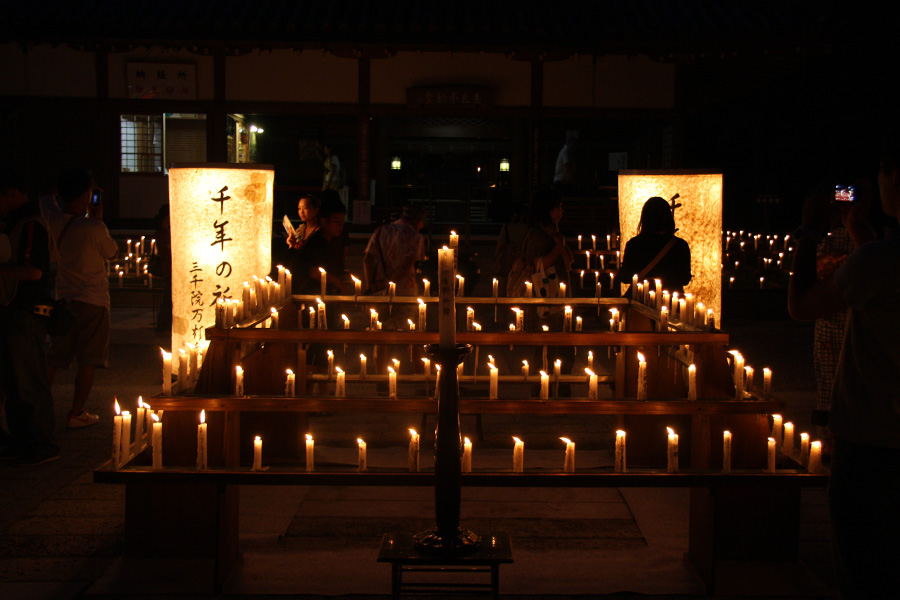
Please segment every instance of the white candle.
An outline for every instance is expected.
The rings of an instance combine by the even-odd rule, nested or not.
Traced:
[[[151,415],[153,421],[152,426],[151,442],[152,446],[152,470],[158,470],[162,468],[162,424],[156,414]]]
[[[533,296],[533,283],[530,281],[526,281],[525,284],[525,297],[530,298]]]
[[[515,331],[524,331],[524,310],[523,310],[514,306],[511,310],[515,313]]]
[[[327,322],[326,305],[320,298],[316,298],[317,306],[317,314],[318,328],[322,330],[327,330]]]
[[[492,289],[493,297],[496,298],[499,296],[499,283],[497,279],[493,277],[492,284]]]
[[[389,390],[389,398],[393,399],[397,399],[397,374],[394,369],[395,368],[388,366]]]
[[[783,420],[782,415],[778,414],[772,414],[772,420],[773,422],[771,436],[775,439],[778,446],[781,446],[783,441]]]
[[[354,291],[357,296],[361,294],[362,293],[361,286],[361,280],[355,276],[351,274],[351,280],[353,281],[354,285]]]
[[[410,319],[407,319],[408,327],[409,327],[409,331],[413,332],[416,330],[416,326],[414,322]]]
[[[753,367],[749,366],[744,367],[745,374],[745,378],[744,382],[745,389],[748,393],[752,391],[753,387],[754,379],[754,371]]]
[[[358,472],[367,472],[367,446],[365,441],[360,438],[357,438],[358,448]]]
[[[122,461],[121,460],[122,440],[124,424],[124,419],[121,413],[120,407],[116,399],[114,402],[115,413],[114,418],[114,427],[113,442],[111,462],[113,469],[118,469]]]
[[[474,307],[467,307],[466,312],[466,331],[473,331],[474,315]]]
[[[499,371],[495,365],[491,363],[488,363],[490,371],[489,394],[489,400],[496,400],[498,397],[498,375]]]
[[[568,305],[564,307],[564,317],[563,332],[571,332],[572,328],[573,312],[572,307]]]
[[[449,237],[449,248],[455,251],[458,247],[459,236],[455,231],[451,231]]]
[[[582,250],[582,235],[578,235],[577,238],[577,246],[579,251]]]
[[[637,392],[637,399],[642,400],[647,399],[647,364],[642,353],[638,352],[637,357],[639,361],[638,381]]]
[[[664,304],[660,309],[659,332],[668,333],[668,309]]]
[[[727,430],[723,432],[723,473],[731,473],[732,451],[732,433]]]
[[[287,369],[286,371],[285,392],[286,397],[295,397],[295,375],[291,369]]]
[[[770,436],[767,440],[767,472],[771,473],[775,473],[776,461],[776,440]]]
[[[316,329],[316,311],[315,307],[311,306],[308,308],[309,316],[309,329]]]
[[[146,417],[146,410],[143,405],[142,399],[139,395],[137,410],[136,411],[135,436],[135,440],[138,452],[142,446],[142,440],[144,432],[144,425]]]
[[[586,261],[585,264],[585,268],[586,270],[590,270],[590,251],[586,251],[584,252]]]
[[[456,327],[455,304],[453,290],[454,274],[453,249],[443,248],[438,251],[439,257],[439,324],[440,348],[453,348],[456,344]]]
[[[735,390],[735,396],[736,400],[743,400],[744,380],[744,358],[736,349],[729,352],[733,357],[734,380]]]
[[[164,351],[161,347],[159,350],[162,354],[163,360],[163,396],[172,396],[172,353]]]
[[[696,364],[691,364],[688,368],[688,400],[697,400],[696,373]]]
[[[260,436],[255,436],[254,441],[253,463],[252,468],[253,471],[258,471],[262,470],[262,441]]]
[[[345,397],[346,393],[345,388],[345,374],[343,370],[339,367],[335,367],[336,377],[335,396],[340,398]]]
[[[235,396],[241,397],[244,396],[244,372],[241,366],[239,365],[235,367]]]
[[[694,324],[694,306],[695,300],[693,294],[689,293],[685,293],[685,303],[684,308],[685,312],[683,316],[682,315],[682,320],[692,325]]]
[[[202,410],[200,416],[200,422],[198,426],[197,449],[197,462],[196,466],[197,470],[207,470],[208,466],[207,445],[207,424],[205,421],[205,410]]]
[[[583,321],[582,317],[578,316],[577,318],[576,316],[576,331],[582,331],[583,329]]]
[[[559,284],[559,297],[566,297],[567,293],[567,287],[565,283],[561,282]]]
[[[314,442],[313,438],[311,434],[306,434],[305,450],[306,462],[306,472],[313,472],[315,468],[314,465]]]
[[[592,350],[588,350],[588,368],[592,370],[593,372],[594,364],[594,356]]]
[[[409,429],[410,435],[410,439],[408,451],[408,468],[410,472],[419,472],[419,453],[420,435],[413,429]]]
[[[423,295],[426,297],[431,297],[430,282],[428,279],[423,279]]]
[[[367,359],[364,354],[360,354],[360,381],[366,381],[367,363]]]
[[[522,374],[524,379],[527,380],[527,379],[529,375],[529,364],[527,360],[523,360],[522,363]]]
[[[541,380],[540,395],[541,400],[549,400],[549,375],[545,371],[541,370],[540,373]]]
[[[632,291],[632,300],[638,300],[638,275],[634,274],[632,278],[632,285],[631,287]]]
[[[595,252],[596,250],[596,235],[591,234],[592,242],[592,248]]]
[[[678,436],[672,428],[667,428],[668,435],[667,454],[667,473],[674,473],[678,471]]]
[[[808,472],[812,474],[820,474],[821,470],[821,460],[822,444],[819,440],[811,442],[810,446],[808,468]]]
[[[622,430],[616,430],[615,455],[615,459],[614,472],[623,473],[627,471],[626,460],[626,432]]]
[[[585,371],[589,377],[589,389],[588,400],[598,400],[598,376],[590,369],[585,367]]]
[[[523,473],[524,469],[524,442],[517,437],[513,437],[514,442],[513,471],[515,473]]]
[[[119,288],[123,288],[124,280],[124,272],[122,271],[118,271],[118,286]]]
[[[560,440],[566,444],[564,463],[564,472],[569,473],[574,473],[575,467],[575,444],[567,438],[561,436]]]
[[[801,466],[806,467],[808,463],[810,451],[810,443],[809,434],[804,432],[800,434],[801,444],[800,458],[800,462]]]
[[[120,453],[120,464],[125,464],[131,459],[131,438],[132,416],[129,411],[122,411],[122,429]]]
[[[467,436],[464,439],[463,458],[462,456],[461,472],[465,473],[471,473],[472,469],[472,443]]]
[[[764,368],[763,371],[764,376],[763,395],[765,400],[769,400],[771,398],[772,388],[772,371],[768,368]]]
[[[792,456],[794,448],[794,426],[792,422],[786,422],[784,425],[784,435],[782,451],[785,456]]]
[[[271,322],[271,329],[279,329],[279,312],[275,307],[270,308]]]
[[[390,297],[393,297],[396,293],[396,283],[391,281],[392,282],[388,282],[388,292]]]
[[[465,294],[464,290],[465,282],[465,277],[457,273],[456,278],[458,284],[457,291],[457,296],[462,298]]]
[[[423,332],[426,331],[426,304],[422,298],[418,298],[418,329]]]

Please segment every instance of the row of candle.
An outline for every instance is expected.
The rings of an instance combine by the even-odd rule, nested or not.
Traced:
[[[173,354],[160,348],[162,359],[162,390],[164,395],[170,395],[174,392],[182,392],[191,388],[197,381],[205,353],[204,347],[199,343],[186,343],[187,350],[180,348],[176,354],[177,359],[173,361]],[[176,378],[173,386],[173,376]]]
[[[747,241],[752,241],[754,251],[759,251],[760,240],[763,239],[761,234],[754,234],[742,231],[723,231],[726,253],[733,244],[738,244],[739,249],[743,250]],[[786,252],[791,250],[789,243],[791,235],[785,235],[779,244],[779,235],[766,235],[764,241],[764,247],[771,252],[778,250],[780,245],[780,250]]]
[[[606,250],[611,250],[615,247],[619,247],[619,236],[617,233],[614,237],[608,234],[606,237]],[[592,250],[597,251],[597,236],[593,233],[591,236],[591,242]],[[580,252],[583,248],[583,235],[577,235],[577,247]]]
[[[133,241],[131,238],[126,240],[126,255],[146,256],[150,254],[158,254],[157,244],[155,238],[151,239],[149,247],[146,244],[146,236],[141,236],[139,241]]]
[[[705,328],[709,330],[715,328],[715,316],[712,308],[707,309],[702,302],[696,302],[693,294],[685,293],[683,298],[680,298],[678,292],[671,293],[667,290],[662,289],[662,283],[660,279],[654,279],[652,289],[650,280],[639,281],[636,273],[632,278],[632,299],[658,311],[660,315],[660,325],[659,330],[664,332],[668,330],[668,320],[678,320],[688,325]]]
[[[750,395],[750,391],[753,387],[755,372],[754,368],[745,364],[745,359],[739,351],[735,350],[731,350],[733,369],[733,377],[735,388],[735,400],[742,400]],[[772,392],[772,371],[768,368],[763,368],[763,387],[762,391],[763,399],[767,400],[771,398]]]
[[[114,469],[118,469],[130,460],[135,455],[143,451],[148,444],[153,446],[153,468],[160,468],[162,463],[161,454],[161,446],[162,426],[161,421],[162,411],[155,411],[139,397],[137,402],[136,413],[133,417],[129,411],[122,411],[117,399],[114,399],[113,438],[112,456],[111,463]],[[134,441],[132,444],[132,428],[134,432]]]

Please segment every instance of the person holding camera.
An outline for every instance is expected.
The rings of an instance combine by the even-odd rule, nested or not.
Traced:
[[[92,387],[96,368],[107,367],[110,323],[109,316],[110,301],[106,262],[117,255],[118,247],[102,220],[101,190],[87,171],[75,170],[60,174],[57,186],[57,197],[47,196],[41,199],[41,211],[56,242],[60,257],[57,268],[56,285],[57,298],[65,299],[67,308],[75,317],[75,326],[65,335],[52,337],[47,359],[49,380],[52,384],[55,369],[68,367],[73,357],[78,358],[72,406],[67,419],[67,428],[78,428],[96,424],[100,416],[84,410]]]

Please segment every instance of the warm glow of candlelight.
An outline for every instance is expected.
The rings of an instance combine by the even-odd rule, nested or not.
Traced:
[[[121,411],[120,406],[116,398],[114,401],[115,414],[116,413],[117,415],[121,415]]]
[[[154,422],[159,422],[160,420],[157,414],[155,413],[151,413],[151,417]]]
[[[637,356],[639,362],[645,362],[645,358],[643,354],[639,352],[638,351]]]
[[[205,408],[204,410],[201,410],[200,419],[200,423],[202,424],[206,422],[205,412]]]

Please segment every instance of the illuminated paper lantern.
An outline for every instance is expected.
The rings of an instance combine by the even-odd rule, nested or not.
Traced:
[[[215,303],[218,298],[240,298],[243,291],[242,282],[251,280],[254,275],[263,277],[270,272],[273,201],[274,169],[267,165],[207,164],[175,164],[169,171],[169,193],[171,225],[173,322],[172,327],[172,348],[180,348],[187,342],[197,343],[204,339],[204,329],[213,326],[215,321]]]
[[[685,293],[690,293],[716,314],[717,323],[721,319],[722,207],[723,174],[691,170],[624,170],[619,172],[618,180],[620,229],[623,240],[627,242],[638,233],[641,211],[645,202],[655,195],[669,201],[676,194],[680,194],[675,202],[682,205],[674,213],[678,236],[690,244],[692,280],[685,288]]]

